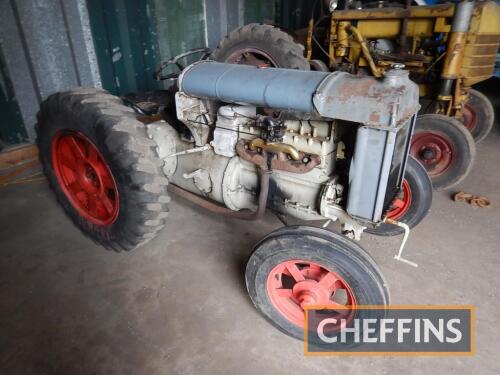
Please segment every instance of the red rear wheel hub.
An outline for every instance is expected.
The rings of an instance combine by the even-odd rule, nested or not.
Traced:
[[[339,308],[339,312],[344,313],[347,321],[355,315],[356,301],[353,291],[345,280],[340,276],[317,263],[304,260],[289,260],[281,263],[272,269],[267,278],[267,289],[268,295],[273,305],[284,317],[297,326],[304,327],[304,310],[307,305],[318,305],[327,306],[332,309]]]
[[[113,176],[106,162],[94,143],[81,133],[73,131],[61,131],[52,139],[51,148],[52,166],[60,187],[77,212],[88,221],[98,225],[110,225],[117,219],[119,208],[119,199],[118,190]]]
[[[238,50],[232,53],[226,60],[226,62],[236,64],[240,64],[257,66],[262,68],[271,67],[277,67],[278,65],[270,55],[260,49],[254,48],[249,47]]]
[[[404,180],[402,186],[400,194],[396,197],[392,204],[391,208],[387,214],[387,217],[394,220],[398,220],[406,214],[410,207],[412,202],[412,194],[410,186],[406,179]]]
[[[422,163],[430,176],[437,176],[447,171],[450,167],[452,165],[454,152],[452,142],[446,137],[440,134],[430,131],[417,132],[413,137],[410,150],[410,154]]]

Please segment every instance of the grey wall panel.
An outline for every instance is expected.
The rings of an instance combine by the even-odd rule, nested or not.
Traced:
[[[0,13],[2,16],[2,22],[0,22],[0,47],[2,51],[7,72],[10,77],[15,94],[15,98],[18,104],[25,124],[34,124],[36,120],[34,108],[38,107],[40,101],[40,97],[36,79],[27,50],[24,36],[22,28],[19,23],[19,19],[15,10],[12,6],[11,2],[4,0],[0,2]],[[35,135],[33,126],[27,126],[25,125],[29,139],[34,139]],[[5,127],[10,125],[6,123],[1,123],[0,126]]]
[[[76,68],[81,86],[87,86],[100,87],[101,82],[93,40],[89,22],[87,9],[85,0],[71,1],[66,1],[60,0],[64,11],[64,16],[66,20],[66,26],[71,44],[71,48],[75,62]]]
[[[1,0],[0,11],[2,18],[0,25],[0,46],[22,116],[30,140],[35,139],[34,126],[39,103],[49,95],[55,92],[77,86],[100,86],[100,80],[88,24],[88,19],[84,0]]]
[[[10,3],[17,9],[19,21],[24,33],[27,49],[40,91],[40,95],[43,99],[52,93],[71,86],[77,86],[79,82],[72,53],[60,1],[38,0],[33,2],[17,0]]]
[[[207,45],[211,48],[215,48],[221,39],[230,32],[238,27],[251,22],[262,22],[265,20],[273,20],[274,16],[274,0],[204,0],[206,12],[206,23]]]

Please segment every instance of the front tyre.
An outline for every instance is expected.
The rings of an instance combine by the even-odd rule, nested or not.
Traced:
[[[393,202],[387,213],[387,217],[393,220],[405,223],[411,228],[419,224],[427,215],[432,204],[432,184],[429,177],[426,172],[425,168],[416,160],[409,155],[408,159],[401,191]],[[399,235],[405,231],[401,227],[385,223],[381,223],[377,228],[367,228],[365,231],[374,235],[387,236]]]
[[[304,338],[304,308],[308,305],[321,305],[349,307],[356,317],[361,318],[366,310],[355,308],[360,305],[389,305],[389,293],[387,285],[378,267],[368,254],[357,244],[342,236],[323,229],[303,226],[281,228],[271,233],[258,243],[248,261],[246,269],[246,281],[247,289],[254,305],[267,320],[279,329],[287,334],[300,339]]]
[[[73,222],[86,234],[104,247],[118,250],[131,250],[150,240],[163,227],[168,211],[166,204],[169,200],[166,189],[168,182],[161,172],[161,161],[156,154],[154,141],[148,138],[143,124],[136,120],[134,111],[122,104],[121,100],[103,90],[78,88],[74,90],[53,94],[44,101],[38,114],[37,133],[37,143],[44,172],[57,199]]]

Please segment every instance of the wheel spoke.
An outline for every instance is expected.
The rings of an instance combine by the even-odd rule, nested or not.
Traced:
[[[74,156],[75,156],[76,160],[80,159],[81,160],[85,160],[86,158],[85,152],[84,151],[82,147],[76,140],[74,137],[68,137],[68,139],[70,143],[69,145],[72,151]]]
[[[70,157],[64,153],[61,153],[59,160],[62,165],[63,166],[73,171],[76,171],[78,163],[74,158],[72,154],[71,157]]]
[[[294,262],[290,261],[288,262],[286,262],[285,266],[288,271],[289,271],[291,275],[294,279],[297,282],[305,280],[305,278]]]
[[[88,194],[87,197],[87,206],[90,213],[95,217],[97,217],[97,206],[96,202],[97,200],[95,195],[92,195]]]
[[[395,208],[402,208],[404,206],[405,202],[401,199],[395,199],[393,202],[394,209]]]
[[[330,288],[338,279],[333,273],[329,272],[319,281],[319,283],[320,285],[327,288]]]
[[[110,190],[113,190],[115,186],[115,184],[112,178],[107,171],[104,171],[104,173],[102,173],[102,169],[99,169],[99,174],[101,178],[102,188]]]
[[[80,185],[77,180],[75,180],[73,181],[67,185],[68,189],[74,194],[76,195],[79,192],[83,190],[81,186]]]
[[[276,289],[277,295],[281,297],[287,298],[291,298],[293,297],[292,290],[293,289],[289,289],[280,288]]]
[[[100,196],[100,201],[102,204],[107,213],[110,214],[112,213],[114,209],[113,204],[110,198],[104,193],[103,192]]]
[[[89,147],[87,151],[88,151],[88,154],[86,158],[89,163],[96,168],[96,167],[98,163],[100,168],[101,167],[101,163],[99,163],[99,159],[96,148],[90,147]]]

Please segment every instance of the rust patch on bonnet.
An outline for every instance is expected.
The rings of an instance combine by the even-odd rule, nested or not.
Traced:
[[[335,98],[343,102],[344,102],[361,97],[367,97],[369,96],[368,92],[372,86],[376,85],[376,81],[372,79],[349,79],[343,82],[339,88],[339,95]]]
[[[369,121],[374,123],[378,123],[380,120],[380,114],[376,112],[372,112],[369,117]]]

